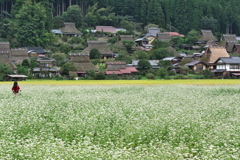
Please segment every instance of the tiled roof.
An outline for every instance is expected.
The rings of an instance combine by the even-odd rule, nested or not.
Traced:
[[[96,30],[100,32],[103,32],[101,31],[105,32],[116,33],[117,32],[115,28],[111,26],[96,26]]]

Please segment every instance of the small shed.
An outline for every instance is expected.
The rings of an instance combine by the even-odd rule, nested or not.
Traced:
[[[6,75],[4,79],[6,80],[4,81],[23,81],[24,80],[25,81],[28,76],[24,75]]]

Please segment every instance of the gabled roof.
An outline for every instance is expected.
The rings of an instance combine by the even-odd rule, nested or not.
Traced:
[[[124,69],[122,69],[114,71],[105,71],[105,74],[109,75],[110,74],[119,74],[117,75],[126,74],[136,73],[139,71],[134,67],[127,67]]]
[[[92,49],[94,48],[98,49],[101,54],[105,56],[112,56],[113,54],[113,52],[109,49],[106,41],[88,41],[87,44],[88,42],[88,47],[83,50],[82,53],[83,54],[89,54]]]
[[[236,35],[234,34],[223,34],[222,39],[222,40],[229,41],[237,41]]]
[[[158,64],[159,62],[159,60],[148,60],[150,64],[153,68],[159,68]],[[138,64],[139,60],[132,60],[132,65],[138,68]]]
[[[240,64],[240,57],[230,56],[232,57],[222,57],[218,58],[215,62],[216,63],[220,61],[222,62],[220,63],[231,64]]]
[[[96,30],[100,32],[105,32],[116,33],[117,32],[116,29],[112,26],[96,26]]]
[[[225,48],[226,47],[220,46],[212,46],[208,48],[203,56],[202,55],[201,61],[207,63],[213,63],[220,57],[230,57],[230,56],[227,52]]]
[[[151,27],[149,28],[148,29],[148,33],[153,36],[156,37],[159,32],[160,34],[160,29],[159,28]]]
[[[213,34],[211,30],[201,30],[201,34],[199,40],[200,41],[218,41],[218,40]]]
[[[64,23],[65,26],[62,28],[61,29],[62,33],[65,34],[70,34],[79,35],[82,33],[75,27],[75,23]]]
[[[193,66],[200,63],[204,63],[206,65],[204,62],[198,61],[192,61],[184,65],[187,66]]]

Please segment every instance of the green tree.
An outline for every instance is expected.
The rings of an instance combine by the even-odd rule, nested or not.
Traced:
[[[164,59],[162,58],[174,56],[174,53],[166,48],[158,48],[160,49],[156,49],[152,51],[152,59],[159,60]]]
[[[0,80],[3,80],[5,78],[3,77],[9,74],[12,74],[13,72],[13,70],[6,64],[0,63]]]
[[[81,27],[82,23],[82,16],[80,7],[77,5],[71,5],[73,6],[69,6],[66,12],[63,13],[63,17],[65,22],[74,22],[77,28]]]
[[[95,48],[91,49],[91,50],[89,54],[90,54],[90,59],[98,59],[102,57],[102,55],[99,51],[98,49]]]
[[[24,66],[21,66],[17,67],[17,73],[20,74],[27,75],[28,73],[28,67]]]
[[[212,30],[214,33],[217,29],[217,25],[218,21],[212,17],[208,17],[204,16],[206,17],[202,17],[201,22],[201,29],[210,30]]]
[[[22,66],[29,67],[30,67],[30,64],[28,60],[26,59],[24,59],[22,63]]]
[[[145,59],[141,59],[140,61],[139,59],[138,65],[140,69],[145,69],[143,70],[147,69],[150,69],[151,67],[151,65],[149,61]]]
[[[64,64],[61,69],[61,75],[65,75],[69,76],[69,72],[72,71],[76,71],[76,68],[73,62],[68,62]]]
[[[146,51],[142,50],[140,51],[136,51],[134,54],[135,59],[149,59],[150,57]]]
[[[134,42],[133,41],[123,40],[122,43],[125,48],[126,46],[126,48],[129,54],[130,53],[132,52],[132,48],[134,44]]]
[[[47,44],[51,44],[53,39],[53,34],[48,31],[46,27],[48,26],[47,22],[48,18],[47,16],[47,12],[43,5],[40,3],[33,2],[30,0],[26,0],[24,4],[17,13],[14,18],[15,27],[17,40],[21,45],[22,46],[46,46]]]
[[[160,1],[155,0],[151,0],[148,6],[148,10],[147,19],[148,23],[158,24],[160,27],[164,27],[165,25],[164,16],[162,8],[160,3],[158,2]]]
[[[119,25],[121,28],[124,28],[128,31],[132,31],[134,28],[133,24],[130,22],[126,20],[122,20]]]
[[[54,54],[53,54],[52,58],[56,60],[56,66],[62,66],[67,60],[67,55],[64,53],[56,53]]]

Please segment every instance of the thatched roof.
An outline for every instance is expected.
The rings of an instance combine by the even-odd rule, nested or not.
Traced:
[[[94,64],[93,65],[90,61],[89,54],[77,53],[71,53],[73,54],[69,54],[69,62],[73,62],[75,67],[76,67],[78,73],[79,72],[83,72],[83,73],[89,70],[92,70],[97,71],[97,69]]]
[[[104,56],[113,56],[113,52],[109,49],[106,41],[88,41],[88,47],[83,50],[82,53],[83,54],[89,54],[91,50],[95,48],[96,49],[98,49],[100,53]]]
[[[134,37],[131,35],[120,35],[121,41],[126,40],[130,41],[134,41]]]
[[[170,41],[171,39],[171,37],[169,33],[158,33],[157,35],[157,39],[160,41]]]
[[[207,49],[204,55],[202,56],[201,61],[210,64],[208,63],[213,63],[220,57],[230,57],[230,56],[227,52],[225,48],[226,47],[220,46],[212,46],[208,48]]]
[[[235,44],[233,49],[233,53],[235,53],[240,54],[240,44]]]
[[[0,42],[0,52],[3,52],[10,51],[10,46],[9,42]]]
[[[175,57],[181,57],[181,55],[172,47],[171,46],[167,47],[168,50],[173,52]]]
[[[218,41],[218,40],[213,34],[211,30],[201,30],[201,35],[199,39],[199,41]]]
[[[65,34],[72,34],[79,35],[82,33],[75,27],[75,23],[64,23],[65,26],[62,28],[61,29],[62,33]]]
[[[23,60],[28,59],[26,60],[30,61],[30,59],[28,55],[28,50],[26,49],[11,49],[11,61],[16,64],[22,64]]]
[[[234,34],[223,34],[222,39],[222,41],[227,41],[225,42],[232,41],[237,41],[236,35]]]

